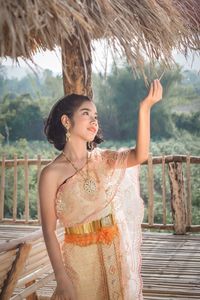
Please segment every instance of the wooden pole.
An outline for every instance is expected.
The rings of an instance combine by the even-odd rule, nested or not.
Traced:
[[[27,258],[31,249],[31,244],[28,244],[24,243],[26,244],[22,244],[19,246],[19,250],[15,260],[10,271],[2,289],[0,295],[0,299],[5,300],[9,300],[11,297],[13,293],[15,287],[17,283],[19,277],[23,271],[25,264]]]
[[[62,61],[63,79],[64,93],[67,95],[73,93],[86,95],[91,98],[93,97],[91,82],[91,72],[92,68],[91,63],[92,65],[91,54],[91,47],[89,37],[86,37],[86,42],[84,45],[75,35],[68,41],[61,41]],[[85,65],[84,62],[83,57],[85,57]]]
[[[39,180],[41,169],[41,155],[38,155],[37,158],[37,189],[38,191],[38,186]],[[37,209],[38,223],[41,224],[41,219],[40,210],[40,206],[39,195],[37,191]]]
[[[24,181],[25,185],[25,223],[28,223],[29,219],[29,176],[28,159],[28,154],[25,154],[24,161],[24,169],[25,183]]]
[[[5,171],[6,167],[5,166],[5,162],[6,158],[5,155],[3,155],[1,163],[1,181],[0,198],[0,220],[1,222],[4,218],[4,202],[5,198],[4,200],[5,194]]]
[[[167,212],[166,207],[166,184],[165,169],[165,155],[162,155],[162,196],[163,212],[163,225],[166,225],[167,224],[166,215],[166,210]]]
[[[34,292],[27,296],[26,295],[26,300],[38,300],[38,298],[35,290]],[[25,286],[26,288],[31,286],[37,282],[34,280],[31,281],[25,284]]]
[[[54,271],[43,278],[36,282],[30,286],[25,288],[20,294],[12,297],[12,300],[20,300],[25,298],[33,293],[33,292],[38,290],[43,287],[50,282],[55,279]],[[40,300],[40,297],[39,298]]]
[[[17,169],[17,154],[14,154],[14,175],[13,190],[13,221],[15,222],[17,218],[17,174],[18,176]]]
[[[185,234],[186,232],[186,216],[187,212],[185,200],[184,187],[184,183],[182,169],[182,163],[176,162],[171,162],[173,163],[169,163],[169,175],[170,179],[171,197],[171,206],[172,214],[174,225],[175,234]]]
[[[154,188],[153,171],[153,166],[152,157],[152,153],[149,153],[148,160],[148,192],[149,196],[148,207],[148,222],[151,227],[154,223]]]
[[[187,202],[187,226],[191,226],[192,224],[192,198],[191,181],[191,169],[190,160],[190,156],[188,153],[186,163],[186,176],[187,180],[186,184],[187,190],[187,198],[186,196]]]

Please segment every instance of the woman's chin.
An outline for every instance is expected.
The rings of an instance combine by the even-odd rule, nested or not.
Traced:
[[[86,142],[90,142],[94,141],[94,137],[90,137],[92,138],[87,137]]]

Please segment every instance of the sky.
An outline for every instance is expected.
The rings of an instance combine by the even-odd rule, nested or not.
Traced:
[[[60,52],[57,48],[56,51],[42,51],[37,53],[33,58],[38,67],[44,69],[49,69],[55,74],[62,74],[61,65],[61,59]],[[112,62],[112,56],[105,46],[105,44],[101,42],[101,43],[96,42],[93,46],[94,46],[94,51],[92,51],[92,68],[93,72],[104,72],[106,64],[106,56],[107,58],[107,71],[109,72]],[[27,66],[24,61],[20,60],[20,67],[13,63],[10,58],[1,60],[3,65],[9,66],[9,69],[7,75],[9,78],[14,77],[21,77],[25,76],[28,68],[28,72],[32,72]],[[182,54],[174,52],[175,61],[179,64],[183,66],[184,69],[191,69],[195,70],[200,71],[200,57],[196,56],[193,61],[193,57],[190,54],[187,62],[185,58]]]

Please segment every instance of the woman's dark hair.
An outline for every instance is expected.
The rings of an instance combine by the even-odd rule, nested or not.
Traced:
[[[61,115],[66,114],[69,118],[71,120],[72,124],[74,124],[73,119],[74,112],[80,107],[82,103],[86,101],[91,101],[92,103],[92,100],[86,96],[82,95],[75,94],[71,94],[66,96],[65,96],[58,100],[53,106],[50,112],[48,117],[45,121],[44,128],[44,132],[46,136],[48,141],[53,144],[55,148],[59,150],[63,150],[64,147],[66,142],[66,134],[67,130],[66,129],[61,122]],[[104,141],[103,140],[101,129],[99,127],[99,129],[93,141],[91,142],[87,142],[87,150],[91,150],[97,146],[97,144],[99,144]]]

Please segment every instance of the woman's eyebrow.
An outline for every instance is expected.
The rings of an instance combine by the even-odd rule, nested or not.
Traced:
[[[83,108],[79,110],[81,111],[86,110],[87,111],[91,111],[91,109],[87,108]],[[99,113],[95,112],[96,115]]]

